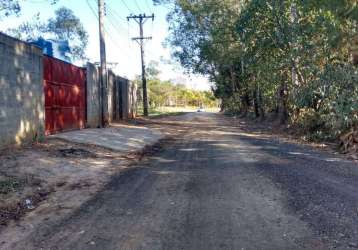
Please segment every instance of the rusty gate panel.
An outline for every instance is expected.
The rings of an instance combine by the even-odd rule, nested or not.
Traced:
[[[84,128],[85,124],[86,110],[86,73],[85,69],[76,66],[48,56],[44,56],[44,81],[45,103],[45,131],[47,135],[62,131]]]

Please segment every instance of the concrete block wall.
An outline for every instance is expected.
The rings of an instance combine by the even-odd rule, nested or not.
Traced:
[[[121,101],[120,91],[121,93],[120,87],[119,80],[120,82],[120,77],[118,76],[114,76],[113,80],[112,93],[113,93],[112,98],[112,104],[113,102],[112,111],[112,120],[115,121],[121,120],[123,118],[122,115],[122,106],[120,105]]]
[[[8,36],[0,32],[0,147],[11,144],[20,144],[40,138],[44,135],[44,105],[43,80],[43,65],[42,50],[37,47]]]
[[[101,124],[101,119],[100,96],[100,87],[99,68],[94,65],[95,64],[88,63],[86,68],[87,80],[86,90],[87,92],[87,113],[86,111],[87,121],[86,126],[92,128],[96,128],[100,126]]]
[[[103,101],[108,113],[109,122],[113,122],[122,119],[134,118],[136,113],[136,87],[128,79],[118,76],[109,69],[108,74],[107,99]],[[95,128],[101,126],[101,104],[102,102],[100,90],[100,72],[98,67],[88,62],[87,67],[87,127]]]
[[[116,83],[118,87],[116,87],[120,89],[120,98],[122,106],[120,109],[120,116],[124,119],[131,119],[136,117],[136,103],[137,99],[136,95],[137,89],[136,84],[132,82],[127,79],[118,76],[117,79]]]
[[[129,86],[128,91],[128,116],[130,119],[134,119],[136,117],[137,113],[137,86],[134,82],[128,81]]]
[[[0,147],[12,144],[20,144],[38,139],[44,136],[45,118],[45,107],[43,79],[43,59],[42,50],[34,45],[24,42],[8,36],[0,32]],[[127,79],[117,76],[110,71],[108,75],[109,79],[107,88],[108,96],[105,100],[101,100],[99,76],[99,69],[94,64],[87,63],[87,91],[86,95],[87,101],[87,127],[99,127],[102,115],[101,105],[104,105],[111,121],[113,121],[113,106],[117,105],[120,97],[122,101],[122,106],[116,109],[121,111],[121,118],[124,119],[135,117],[135,95],[132,94],[133,87]],[[121,90],[121,98],[118,92],[114,94],[114,85],[120,86]],[[114,96],[116,94],[116,100],[117,104],[114,103]]]
[[[120,77],[120,85],[122,97],[122,115],[123,119],[127,119],[129,118],[128,113],[129,109],[128,108],[128,85],[129,81],[127,79]]]
[[[107,90],[108,98],[108,108],[109,122],[113,122],[114,118],[114,116],[113,109],[114,109],[113,105],[115,105],[114,100],[115,100],[114,96],[115,94],[114,90],[114,86],[116,83],[116,76],[110,69],[108,72],[108,86]]]

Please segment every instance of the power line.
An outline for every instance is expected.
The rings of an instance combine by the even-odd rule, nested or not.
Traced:
[[[154,12],[149,3],[148,0],[145,0],[145,2],[149,10],[149,11],[153,13]]]
[[[108,11],[112,13],[117,18],[125,22],[127,22],[127,20],[123,17],[118,14],[115,9],[114,9],[109,6],[108,7]]]
[[[113,33],[109,32],[108,27],[106,27],[106,25],[103,27],[105,35],[109,37],[110,40],[113,44],[120,52],[120,53],[125,55],[125,57],[129,59],[133,58],[133,55],[131,55],[128,53],[128,49],[125,49],[118,44],[118,39],[116,39],[113,37]],[[86,0],[86,2],[95,18],[98,20],[98,16],[96,12],[89,2],[89,0]],[[117,33],[121,33],[118,30],[118,28],[115,28],[115,24],[114,23],[110,21],[111,26],[113,26],[113,27]],[[154,55],[149,51],[148,50],[148,55],[149,53],[152,57]],[[128,28],[128,40],[129,38],[129,26]],[[128,20],[128,25],[130,25],[130,23]],[[114,11],[111,9],[113,11],[109,11],[109,13]],[[128,45],[129,47],[129,44]]]
[[[116,29],[118,33],[121,33],[121,30],[116,26],[120,26],[124,31],[126,29],[121,25],[121,21],[119,19],[123,20],[125,22],[130,23],[127,20],[119,15],[118,12],[116,12],[114,8],[111,7],[107,4],[105,4],[108,15],[108,19],[113,27]],[[116,20],[111,20],[111,18]],[[94,0],[92,1],[97,1],[95,0]],[[87,1],[88,3],[88,0]],[[118,24],[115,24],[116,23]]]
[[[133,12],[128,6],[124,0],[121,0],[121,1],[125,7],[126,7],[129,12],[129,13],[133,13]]]
[[[125,22],[131,24],[129,25],[133,25],[127,21],[124,17],[120,16],[118,12],[113,8],[109,6],[108,7],[108,11],[113,14],[111,15],[118,20],[117,21],[121,20]]]
[[[92,13],[98,20],[98,16],[96,12],[91,5],[90,6],[89,0],[86,0],[86,2],[88,6],[92,12]]]
[[[151,39],[153,38],[151,37],[144,37],[143,34],[143,25],[147,19],[151,19],[154,20],[154,15],[153,13],[150,17],[144,14],[139,14],[141,15],[131,15],[127,17],[128,20],[133,19],[139,24],[140,30],[140,35],[141,36],[132,38],[134,40],[138,42],[140,46],[141,54],[142,74],[143,95],[143,106],[144,116],[148,116],[148,104],[147,91],[146,74],[145,70],[144,53],[144,40]]]
[[[119,32],[117,33],[121,33],[123,29],[124,30],[126,29],[120,24],[121,23],[117,21],[119,20],[115,20],[116,18],[109,10],[108,12],[108,16],[107,16],[110,24]]]
[[[113,38],[111,34],[106,27],[104,27],[104,31],[105,33],[110,39],[113,43],[115,47],[121,51],[121,53],[122,53],[126,54],[129,59],[131,57],[126,51],[117,44],[119,43],[115,41],[117,40]],[[87,4],[91,10],[93,14],[96,18],[98,21],[98,14],[97,16],[96,12],[92,6],[90,5],[89,0],[86,0]]]
[[[136,6],[140,12],[143,12],[140,7],[137,1],[138,0],[134,0],[134,2]]]
[[[119,49],[120,52],[125,54],[128,57],[126,58],[131,58],[131,55],[127,54],[129,53],[125,51],[127,50],[124,50],[120,45],[119,47],[118,43],[115,38],[114,39],[112,35],[109,31],[108,33],[108,29],[105,27],[104,29],[106,34],[110,39],[113,43],[116,48]]]

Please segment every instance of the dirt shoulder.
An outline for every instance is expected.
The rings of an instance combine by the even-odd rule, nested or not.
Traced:
[[[181,138],[197,136],[197,132],[203,133],[209,138],[213,132],[221,136],[239,136],[241,142],[247,140],[254,144],[256,139],[261,141],[266,139],[275,144],[284,145],[288,142],[296,144],[304,144],[292,136],[278,131],[273,133],[271,128],[265,125],[241,119],[227,118],[220,114],[213,115],[208,118],[215,119],[215,123],[205,122],[205,114],[188,113],[183,115],[155,118],[139,118],[122,125],[129,127],[143,127],[159,132],[164,136],[159,141],[146,146],[135,152],[125,153],[98,146],[69,142],[57,139],[52,139],[36,145],[19,149],[8,149],[0,152],[0,202],[0,214],[1,218],[0,235],[0,249],[11,249],[12,243],[24,240],[35,231],[41,235],[43,230],[52,231],[47,229],[69,218],[76,211],[81,211],[80,207],[101,192],[107,193],[106,185],[117,176],[130,172],[141,162],[142,163],[176,141],[180,144]],[[239,160],[246,159],[250,162],[255,159],[254,155],[249,158],[239,153]],[[207,145],[205,139],[202,146],[186,145],[192,149]],[[214,143],[215,150],[226,145]],[[322,147],[315,145],[321,149],[330,150],[329,147]],[[235,143],[231,148],[235,149],[237,145]],[[281,163],[285,163],[288,159],[283,159]],[[213,157],[209,153],[205,157]],[[267,148],[272,148],[271,143]],[[216,138],[220,142],[221,138]],[[30,199],[30,203],[25,202]],[[223,126],[227,123],[228,127]]]
[[[38,226],[58,221],[79,207],[105,186],[114,174],[118,174],[137,162],[145,155],[157,150],[156,144],[160,143],[162,137],[150,138],[146,136],[141,142],[136,144],[135,150],[125,151],[115,150],[91,144],[71,142],[63,139],[51,138],[41,143],[30,145],[20,148],[7,148],[0,151],[0,249],[8,249],[11,243],[21,240],[31,233]],[[114,126],[112,133],[121,133],[120,129]],[[143,125],[132,129],[146,128]],[[136,147],[141,143],[142,147]],[[155,133],[157,132],[150,128]]]
[[[293,129],[287,128],[287,126],[278,124],[269,120],[259,121],[249,118],[243,118],[236,116],[232,116],[224,115],[226,116],[234,121],[235,125],[239,127],[244,131],[256,134],[260,134],[267,137],[284,142],[286,142],[309,146],[314,148],[338,155],[340,157],[358,162],[358,154],[352,151],[350,152],[342,152],[339,141],[310,141],[306,139],[303,135],[298,133]]]
[[[355,164],[350,161],[340,159],[331,154],[293,143],[284,142],[270,134],[261,132],[250,132],[251,127],[247,124],[234,124],[233,120],[218,114],[190,114],[180,117],[170,117],[160,120],[149,120],[135,121],[169,132],[177,133],[173,140],[151,148],[146,157],[131,167],[117,175],[100,191],[69,216],[57,223],[49,223],[45,226],[38,227],[29,237],[13,245],[14,249],[183,249],[355,249],[357,245],[357,184],[358,172]]]

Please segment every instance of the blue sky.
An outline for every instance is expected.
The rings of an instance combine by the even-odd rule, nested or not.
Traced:
[[[119,63],[113,70],[120,75],[133,79],[135,75],[140,74],[140,53],[138,44],[130,39],[131,37],[138,36],[139,32],[138,24],[133,20],[128,23],[126,17],[131,14],[136,14],[143,13],[150,14],[154,13],[155,17],[154,22],[148,20],[144,27],[144,36],[153,36],[152,40],[147,42],[145,47],[147,63],[152,60],[160,61],[161,58],[170,59],[170,50],[163,47],[162,45],[168,33],[168,26],[166,21],[166,17],[168,10],[166,6],[154,6],[151,0],[105,0],[107,13],[105,22],[107,51],[107,61]],[[7,28],[15,27],[25,20],[30,20],[35,14],[40,13],[41,19],[45,20],[54,15],[54,10],[62,6],[66,6],[74,11],[75,15],[79,17],[84,25],[89,34],[89,42],[87,50],[87,54],[91,62],[99,62],[98,18],[94,15],[97,11],[97,0],[60,0],[58,4],[54,5],[50,5],[46,0],[22,0],[22,12],[20,17],[14,17],[4,18],[1,22],[0,30],[5,32]],[[190,76],[184,74],[180,66],[174,66],[163,63],[160,63],[161,77],[164,80],[173,79],[182,82],[195,89],[208,89],[209,85],[207,81],[204,77],[192,75]]]

